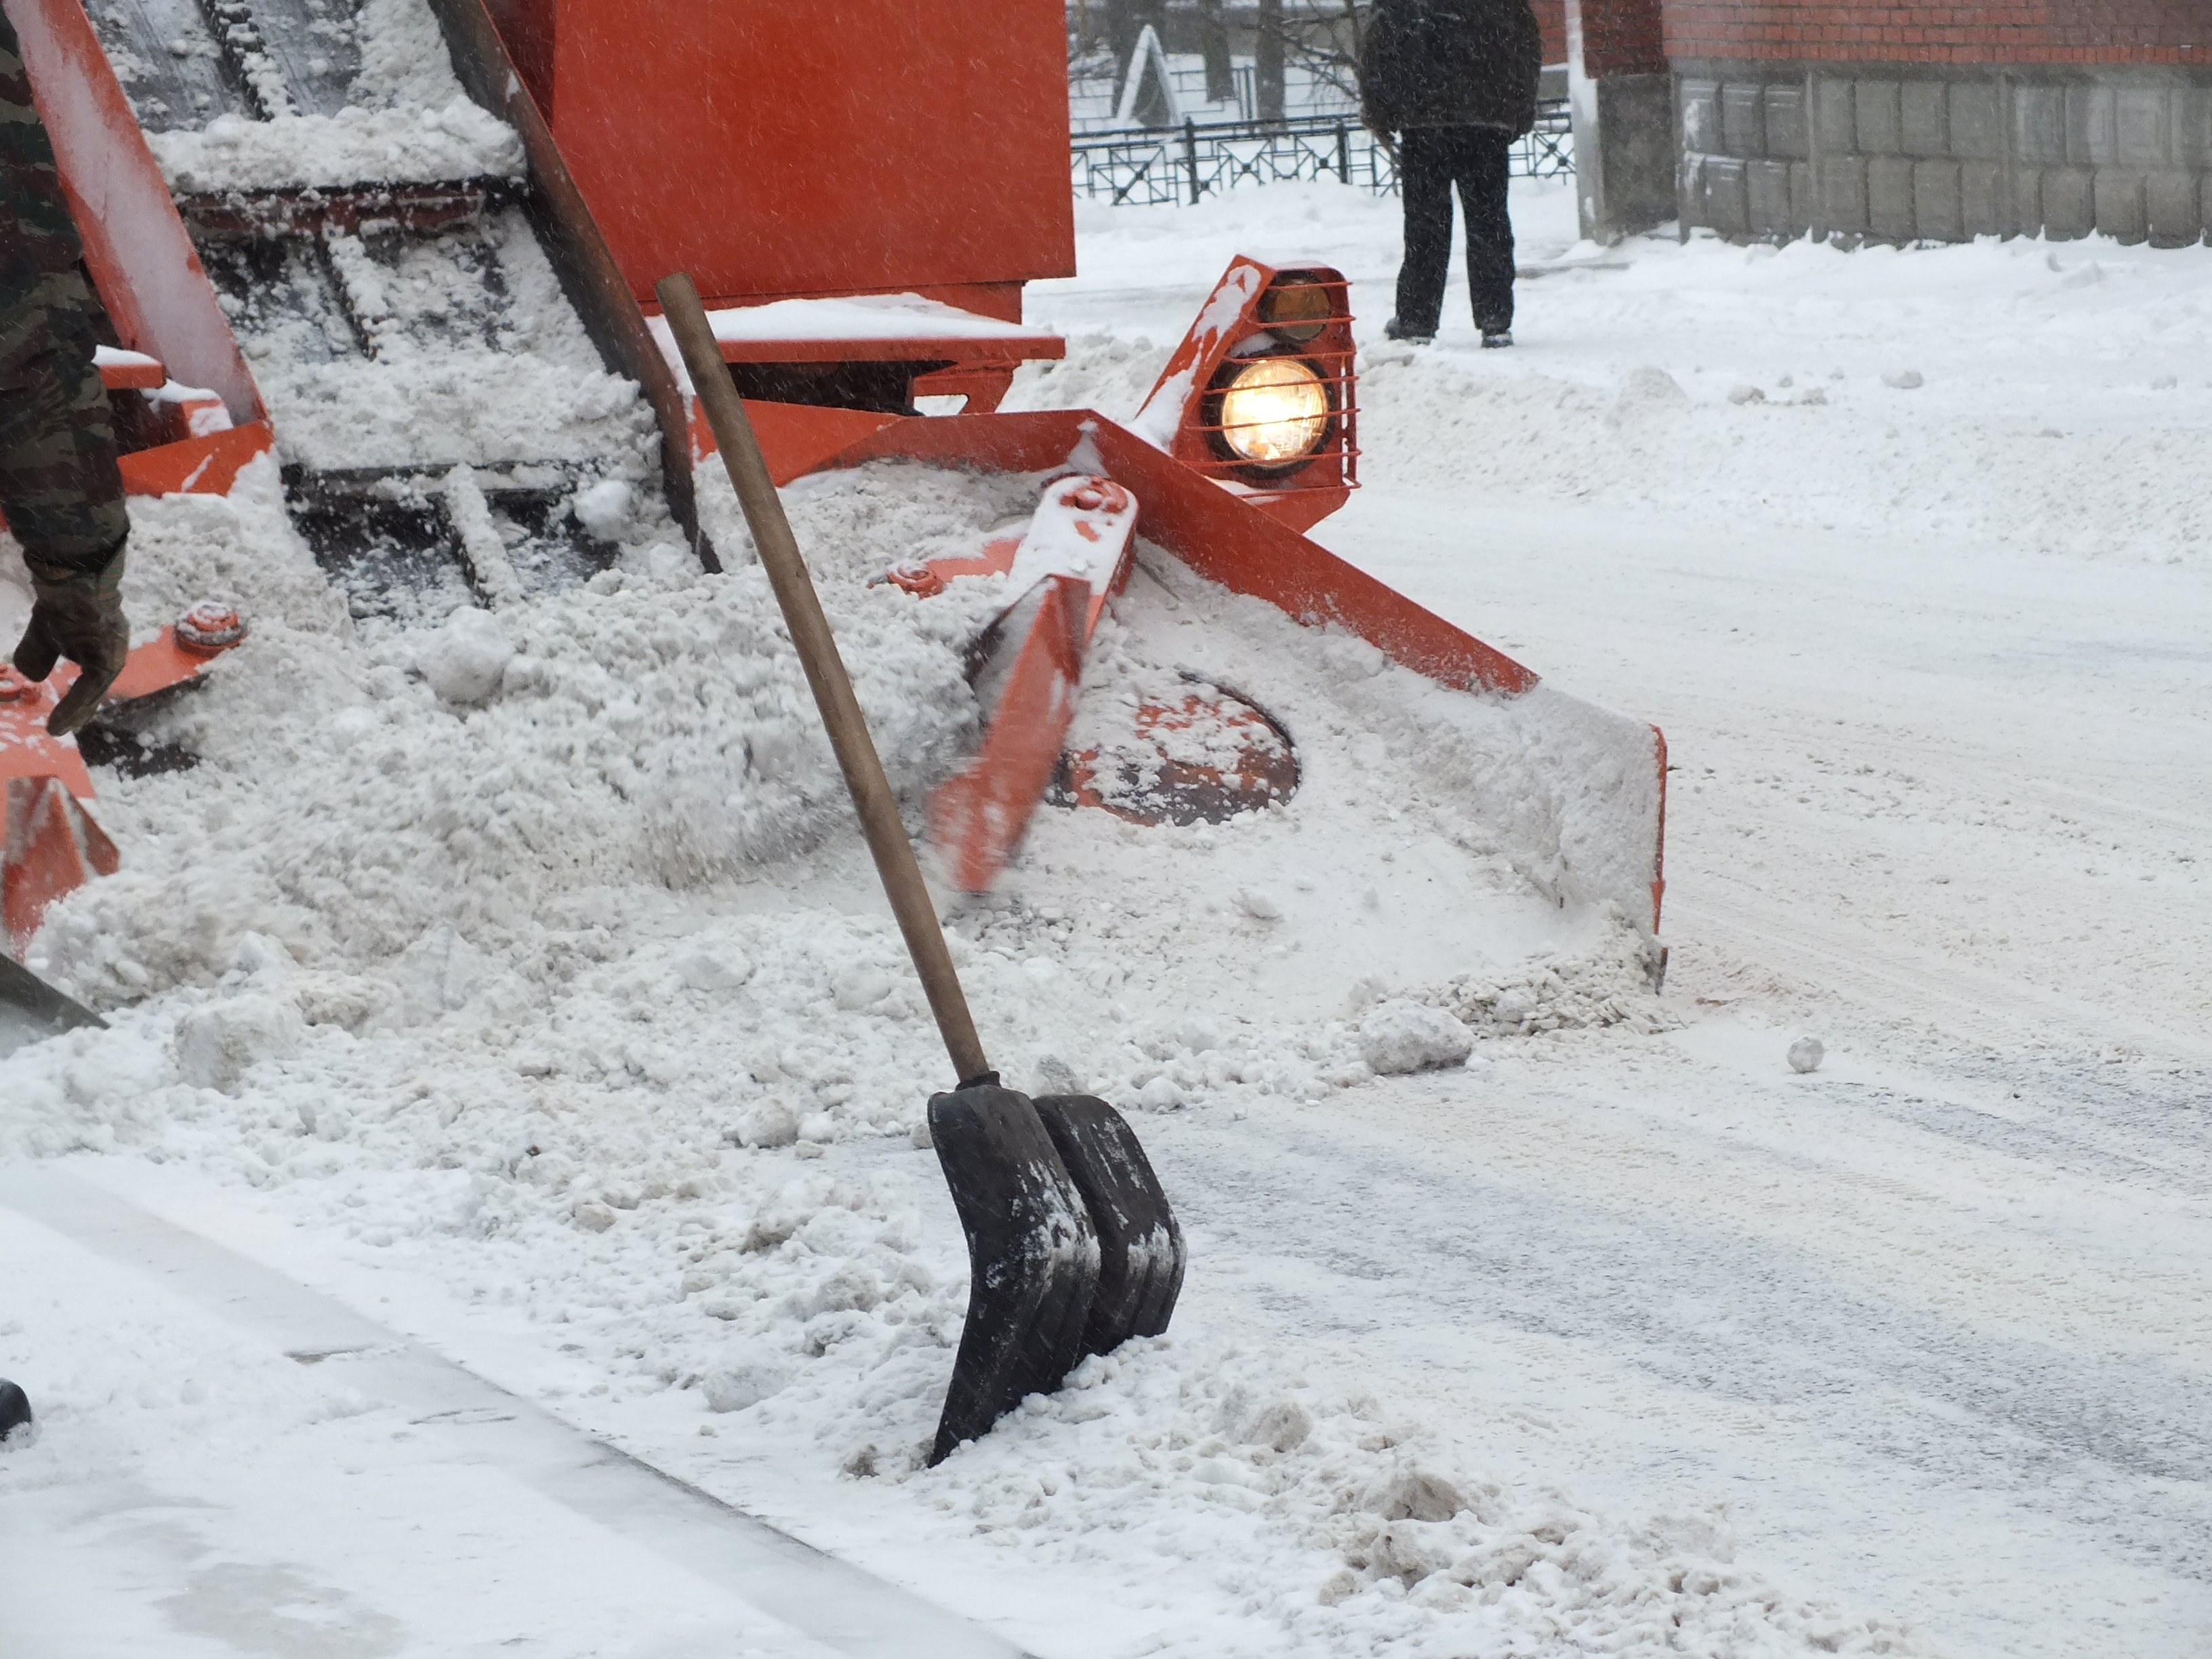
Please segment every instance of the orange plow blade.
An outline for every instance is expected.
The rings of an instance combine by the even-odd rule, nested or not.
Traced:
[[[965,891],[985,891],[1018,845],[1052,779],[1076,708],[1085,639],[1091,587],[1079,577],[1048,576],[1002,621],[1007,629],[1006,666],[982,749],[967,768],[938,790],[931,806],[933,838],[949,853],[955,878]]]
[[[112,842],[84,811],[59,779],[50,777],[11,780],[6,784],[4,863],[0,863],[0,913],[14,955],[25,952],[52,904],[97,874],[112,874],[120,864]]]

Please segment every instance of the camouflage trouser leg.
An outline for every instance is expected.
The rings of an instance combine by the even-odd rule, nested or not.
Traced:
[[[93,363],[91,331],[73,318],[10,362],[0,362],[0,514],[31,563],[49,568],[96,572],[108,562],[127,537],[129,526],[106,392]]]

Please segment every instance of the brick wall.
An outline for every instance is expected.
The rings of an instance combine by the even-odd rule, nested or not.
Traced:
[[[1564,64],[1566,60],[1565,11],[1566,0],[1533,0],[1533,6],[1540,27],[1543,47],[1542,62],[1547,65]]]
[[[1663,32],[1661,0],[1578,0],[1584,71],[1594,77],[1665,73],[1668,69],[1668,48]]]
[[[2212,0],[1664,0],[1664,52],[1674,58],[1820,60],[2038,64],[2212,64]],[[1585,0],[1586,28],[1595,0]]]

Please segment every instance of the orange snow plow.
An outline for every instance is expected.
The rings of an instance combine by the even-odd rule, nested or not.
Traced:
[[[1064,356],[1063,341],[1021,320],[1024,283],[1073,271],[1060,9],[1047,0],[993,0],[950,11],[878,0],[700,13],[673,0],[432,0],[463,84],[517,129],[528,161],[523,201],[602,352],[642,385],[659,416],[668,501],[711,569],[719,557],[697,522],[693,479],[714,444],[651,296],[659,273],[684,267],[698,280],[727,371],[750,407],[775,481],[886,457],[1091,479],[1131,499],[1117,532],[1310,624],[1347,629],[1433,681],[1483,696],[1528,699],[1537,676],[1331,555],[1305,536],[1357,486],[1358,413],[1349,284],[1333,269],[1236,258],[1218,280],[1143,405],[1124,425],[1092,413],[996,413],[1019,364]],[[1262,806],[1296,786],[1296,743],[1259,708],[1197,675],[1187,696],[1135,711],[1136,738],[1184,752],[1137,769],[1169,784],[1147,798],[1102,756],[1061,754],[1092,629],[1130,561],[1073,574],[1031,535],[995,555],[1013,586],[978,657],[987,725],[981,750],[935,801],[932,822],[955,880],[986,888],[1018,850],[1025,823],[1046,798],[1163,822]],[[127,464],[139,489],[222,489],[270,437],[258,396],[181,217],[76,0],[5,0],[20,26],[121,343],[103,371],[157,415]],[[1561,726],[1494,780],[1516,859],[1547,891],[1619,904],[1643,929],[1657,929],[1664,744],[1651,727],[1554,699]],[[407,204],[368,188],[325,213],[407,215]],[[296,233],[301,202],[254,206]],[[957,397],[960,414],[921,416],[917,400]],[[407,192],[461,201],[470,184]],[[1192,774],[1186,753],[1202,749],[1219,758]]]
[[[1346,501],[1358,468],[1356,356],[1348,283],[1334,269],[1236,258],[1217,283],[1141,408],[1125,425],[1091,411],[999,412],[1017,365],[1064,356],[1061,340],[1021,320],[1024,283],[1073,273],[1061,10],[1049,0],[985,0],[954,9],[879,0],[736,9],[706,18],[672,0],[434,0],[465,83],[523,133],[541,220],[556,227],[574,298],[659,412],[671,504],[693,515],[693,471],[713,459],[714,442],[652,295],[660,272],[690,270],[775,483],[883,459],[1036,475],[1043,494],[1030,529],[967,560],[885,574],[917,593],[965,576],[1005,574],[1008,603],[975,653],[986,728],[978,754],[932,803],[933,832],[957,884],[988,887],[1042,802],[1099,806],[1139,822],[1183,822],[1264,806],[1297,787],[1296,742],[1260,708],[1195,669],[1187,695],[1133,712],[1135,740],[1161,748],[1158,760],[1120,757],[1062,752],[1097,616],[1145,544],[1316,629],[1349,631],[1404,666],[1460,693],[1517,704],[1515,744],[1482,767],[1479,787],[1514,860],[1559,902],[1612,902],[1647,933],[1659,925],[1665,744],[1655,728],[1549,692],[1534,672],[1335,556],[1304,534]],[[1064,525],[1070,513],[1097,533],[1075,570]],[[916,400],[957,392],[961,412],[923,415]],[[708,568],[719,556],[687,517]]]
[[[1260,502],[1229,491],[1129,429],[1089,410],[898,419],[809,464],[806,471],[895,459],[1112,483],[1136,503],[1134,535],[1231,592],[1259,599],[1310,629],[1348,632],[1430,681],[1529,716],[1526,750],[1496,764],[1477,784],[1486,799],[1475,802],[1527,875],[1562,902],[1613,903],[1642,930],[1656,934],[1660,922],[1666,745],[1657,728],[1551,692],[1530,669],[1425,610],[1279,520]],[[995,693],[982,751],[945,789],[959,793],[935,820],[962,884],[982,886],[1019,838],[1010,817],[1036,805],[1040,750],[1053,753],[1043,782],[1080,805],[1106,805],[1080,757],[1059,754],[1066,696],[1079,682],[1085,613],[1079,603],[1016,603],[1000,619],[1039,644],[1014,653],[1013,671]],[[1250,703],[1202,686],[1190,705],[1131,710],[1139,727],[1200,718],[1237,736],[1209,801],[1187,781],[1112,810],[1143,822],[1183,822],[1263,806],[1295,786],[1294,755],[1284,764],[1280,736]],[[774,468],[781,436],[813,431],[811,411],[748,404]],[[957,801],[983,796],[997,811],[962,812]],[[940,581],[967,574],[949,563],[924,570]],[[1042,581],[1063,586],[1069,578],[1055,572]],[[1010,720],[1022,736],[1000,735]]]

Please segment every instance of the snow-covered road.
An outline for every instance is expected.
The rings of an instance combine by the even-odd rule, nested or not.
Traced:
[[[1632,244],[1626,272],[1578,270],[1564,192],[1522,195],[1521,347],[1481,355],[1452,303],[1437,348],[1373,353],[1363,384],[1366,489],[1316,533],[1332,548],[1584,696],[1655,720],[1669,735],[1669,989],[1699,1023],[1553,1065],[1374,1090],[1255,1134],[1197,1122],[1168,1128],[1252,1326],[1310,1329],[1387,1388],[1479,1425],[1481,1453],[1632,1508],[1723,1496],[1763,1560],[1905,1618],[1959,1654],[2197,1655],[2212,1640],[2212,603],[2185,441],[2212,415],[2201,260],[2100,245],[1857,253]],[[1097,310],[1082,278],[1036,308],[1126,337],[1137,309],[1163,334],[1200,285],[1128,283],[1158,225],[1117,242]],[[1374,209],[1321,204],[1310,245],[1360,279],[1390,270]],[[1257,193],[1218,210],[1220,245],[1262,234],[1274,202]],[[1790,1074],[1781,1051],[1798,1030],[1826,1034],[1832,1057],[1815,1078]],[[2130,493],[2048,494],[2108,452]],[[1677,389],[1641,397],[1636,371],[1656,368]],[[1354,302],[1379,314],[1388,288],[1367,282]],[[1916,366],[1926,384],[1900,390],[1880,377]]]
[[[2203,765],[2212,716],[2212,602],[2199,550],[2177,538],[2160,560],[2058,556],[2030,510],[2012,535],[1922,532],[1941,507],[1904,490],[1886,536],[1808,525],[1786,490],[1806,417],[1750,404],[1711,412],[1798,423],[1768,441],[1765,511],[1724,481],[1725,514],[1516,500],[1501,479],[1477,495],[1393,482],[1390,460],[1322,538],[1431,606],[1605,703],[1652,717],[1669,733],[1668,909],[1674,992],[1708,1010],[1657,1059],[1638,1043],[1626,1074],[1532,1079],[1510,1096],[1444,1086],[1370,1133],[1384,1146],[1446,1144],[1399,1179],[1431,1194],[1405,1243],[1439,1308],[1490,1308],[1510,1334],[1487,1376],[1547,1424],[1533,1443],[1580,1461],[1576,1486],[1650,1504],[1687,1478],[1734,1493],[1741,1526],[1824,1583],[1911,1618],[1957,1652],[2194,1654],[2212,1637],[2212,1124],[2206,1085],[2212,1047],[2212,802]],[[2040,418],[2015,381],[2066,378],[1991,341],[1974,400],[1999,419]],[[1961,469],[1988,434],[1895,397],[1875,416]],[[1698,340],[1689,356],[1814,356],[1765,307],[1746,306],[1735,341]],[[2179,476],[2108,526],[2113,545],[2172,520]],[[1802,1028],[1844,1048],[1813,1079],[1784,1072],[1779,1050]],[[2095,398],[2095,363],[2050,400],[2053,421]],[[2169,360],[2203,397],[2205,337]],[[1308,1156],[1296,1188],[1311,1192],[1339,1159]],[[1652,357],[1690,381],[1672,341],[1652,341]],[[1370,1358],[1391,1341],[1381,1321],[1358,1344]],[[1638,483],[1632,443],[1611,489]],[[1908,336],[1896,360],[1936,349]]]

